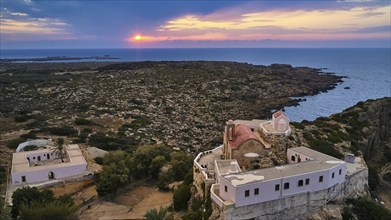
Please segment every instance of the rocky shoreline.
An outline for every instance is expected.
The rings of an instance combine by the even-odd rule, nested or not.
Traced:
[[[17,130],[44,132],[46,127],[56,127],[67,126],[77,129],[79,135],[87,127],[90,135],[98,132],[111,136],[120,136],[133,140],[136,145],[164,142],[171,146],[194,152],[211,148],[221,142],[221,131],[227,119],[241,119],[268,118],[272,109],[279,109],[289,105],[297,105],[300,100],[288,98],[315,94],[332,89],[341,82],[343,77],[324,73],[319,69],[304,67],[294,67],[284,64],[274,64],[266,66],[232,62],[182,61],[178,62],[138,62],[116,63],[91,62],[71,63],[0,63],[0,122],[5,125],[0,129],[1,133]],[[22,122],[15,122],[15,118],[22,112],[31,116]],[[92,122],[88,125],[77,125],[74,120],[82,118]],[[136,119],[141,123],[134,125]]]

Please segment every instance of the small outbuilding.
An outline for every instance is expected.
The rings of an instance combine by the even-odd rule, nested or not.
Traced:
[[[289,130],[289,119],[287,115],[283,112],[281,110],[279,111],[278,111],[272,115],[272,124],[274,129],[280,132],[285,132]]]
[[[73,176],[81,175],[87,172],[87,163],[78,145],[76,144],[66,146],[67,155],[66,160],[62,160],[56,152],[55,152],[53,147],[47,147],[46,149],[42,149],[31,151],[22,151],[13,153],[11,176],[12,176],[12,185],[20,185],[44,182],[53,179],[61,179]]]

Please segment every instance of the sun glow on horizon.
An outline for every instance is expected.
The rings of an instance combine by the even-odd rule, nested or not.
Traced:
[[[138,41],[142,40],[142,36],[138,35],[137,34],[134,38],[134,40]]]

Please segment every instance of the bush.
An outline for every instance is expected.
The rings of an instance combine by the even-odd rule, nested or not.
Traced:
[[[290,122],[289,124],[296,128],[303,129],[306,127],[301,123],[295,122]]]
[[[16,149],[20,143],[24,142],[27,140],[22,138],[21,138],[18,138],[14,139],[10,141],[7,143],[7,147],[11,149]]]
[[[65,136],[71,136],[77,134],[77,130],[73,129],[74,128],[67,126],[63,126],[65,127],[54,127],[48,128],[49,133],[54,135]]]
[[[36,139],[37,138],[36,134],[32,133],[26,133],[28,134],[24,134],[20,135],[20,138],[25,139]]]
[[[174,209],[175,211],[179,211],[186,210],[188,206],[188,203],[190,199],[191,195],[190,186],[186,184],[181,184],[178,188],[174,193],[173,198]]]
[[[94,160],[97,164],[102,165],[103,165],[103,157],[96,157]]]
[[[89,145],[94,146],[107,151],[120,150],[124,150],[128,148],[134,147],[137,143],[133,142],[131,142],[131,140],[121,137],[122,138],[111,137],[113,136],[107,136],[102,133],[98,133],[91,135],[89,138]]]
[[[360,199],[348,199],[347,202],[353,205],[352,209],[354,213],[355,213],[359,220],[389,220],[391,215],[391,212],[382,206],[371,201],[363,198],[358,198]]]
[[[333,144],[329,142],[324,140],[312,139],[309,140],[307,139],[311,148],[322,153],[338,158],[342,159],[344,157],[342,153],[335,149]]]
[[[28,120],[32,118],[31,116],[27,115],[18,115],[14,117],[14,121],[19,123],[28,121]]]
[[[91,125],[93,124],[90,120],[83,118],[78,118],[73,122],[77,125]]]
[[[378,174],[375,167],[371,166],[368,166],[368,184],[370,188],[372,191],[376,190],[377,187],[380,181]]]
[[[12,216],[15,217],[19,215],[21,219],[41,220],[42,219],[59,219],[57,220],[65,219],[77,210],[77,208],[74,204],[72,198],[68,196],[64,196],[57,198],[54,197],[52,191],[46,189],[42,191],[39,191],[35,188],[30,188],[26,188],[18,189],[13,196]]]

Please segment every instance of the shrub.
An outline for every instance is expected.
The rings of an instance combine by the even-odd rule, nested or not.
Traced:
[[[19,144],[26,141],[26,139],[21,138],[17,138],[15,139],[14,139],[8,142],[7,145],[8,148],[15,149],[17,148]]]
[[[352,208],[354,213],[355,213],[359,220],[389,220],[391,215],[391,212],[385,208],[377,204],[372,201],[362,198],[358,198],[360,199],[349,199],[346,201],[354,206]]]
[[[20,138],[25,139],[36,139],[37,138],[36,134],[32,133],[26,133],[28,134],[24,134],[20,135]]]
[[[174,193],[173,198],[174,209],[175,211],[179,211],[186,210],[188,206],[188,203],[190,199],[191,195],[190,186],[186,184],[181,184],[178,188]]]
[[[118,138],[110,136],[107,136],[102,133],[97,133],[95,134],[90,136],[89,140],[89,144],[92,146],[94,146],[107,151],[117,150],[121,149],[123,150],[127,148],[128,148],[129,142],[130,141],[124,138]]]
[[[77,125],[90,125],[93,123],[89,120],[84,118],[78,118],[73,122]]]
[[[48,128],[50,134],[62,136],[71,136],[77,134],[77,130],[73,129],[74,128],[67,126],[63,126],[65,127],[54,127]]]
[[[18,115],[14,117],[14,121],[19,123],[28,121],[28,120],[32,118],[31,116],[27,115]]]
[[[96,157],[94,160],[97,164],[102,165],[103,165],[103,157]]]
[[[377,187],[380,181],[378,174],[376,170],[377,169],[372,166],[368,166],[368,184],[370,188],[372,191],[376,190]]]
[[[342,159],[343,158],[343,154],[342,154],[337,150],[335,149],[333,144],[329,142],[324,140],[319,140],[315,139],[311,141],[309,141],[309,143],[310,147],[315,150],[328,155],[338,158]]]

